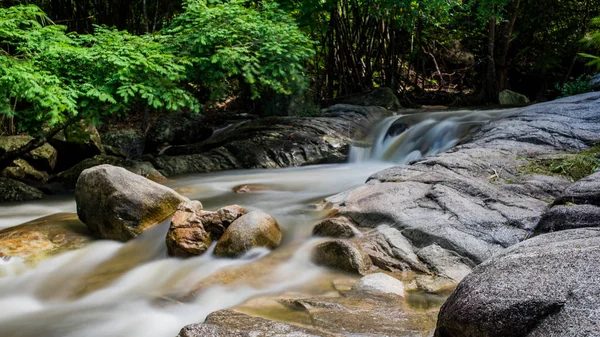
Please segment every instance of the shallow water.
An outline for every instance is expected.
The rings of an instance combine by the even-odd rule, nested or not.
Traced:
[[[308,284],[321,284],[332,272],[310,263],[311,248],[320,241],[309,236],[315,222],[325,215],[313,205],[325,197],[361,185],[372,174],[396,163],[405,163],[423,156],[442,152],[455,145],[473,125],[481,124],[501,112],[494,111],[485,113],[463,112],[446,112],[394,117],[382,121],[375,129],[372,139],[374,145],[370,148],[354,148],[351,153],[354,163],[271,170],[246,170],[182,176],[166,184],[190,198],[201,200],[206,209],[215,209],[226,205],[239,204],[250,209],[260,209],[274,216],[280,224],[284,235],[284,244],[272,254],[264,249],[255,249],[239,259],[217,259],[209,253],[199,257],[183,260],[166,257],[164,239],[169,223],[157,226],[129,243],[99,241],[82,248],[43,261],[36,266],[29,266],[18,260],[0,262],[0,287],[0,336],[97,337],[121,336],[136,337],[159,337],[174,336],[188,323],[201,322],[210,312],[238,305],[253,297],[296,290],[306,292]],[[0,228],[12,226],[53,213],[76,211],[72,196],[33,202],[0,206]],[[237,194],[232,190],[239,185],[259,186],[256,192]],[[314,286],[312,291],[319,292],[319,286]],[[436,303],[438,298],[425,300]]]

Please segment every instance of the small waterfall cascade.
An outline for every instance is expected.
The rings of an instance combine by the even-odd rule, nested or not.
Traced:
[[[422,113],[392,116],[380,121],[373,129],[369,139],[362,144],[358,143],[351,147],[349,157],[350,163],[356,163],[368,161],[376,161],[391,162],[397,164],[406,164],[424,157],[438,154],[446,151],[461,142],[475,127],[485,124],[495,117],[507,111],[503,110],[471,111],[463,110],[459,111],[447,111]]]

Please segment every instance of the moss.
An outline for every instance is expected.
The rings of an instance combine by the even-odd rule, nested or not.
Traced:
[[[563,176],[573,181],[579,180],[595,172],[600,166],[600,143],[586,150],[574,153],[564,153],[550,158],[528,159],[529,165],[522,166],[517,169],[518,173],[523,174],[535,174],[548,175]]]

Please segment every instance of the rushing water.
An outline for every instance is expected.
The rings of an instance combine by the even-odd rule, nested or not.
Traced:
[[[311,249],[319,240],[309,238],[312,227],[322,214],[312,205],[327,196],[361,185],[368,176],[395,163],[406,163],[425,155],[432,155],[446,150],[455,145],[473,125],[484,123],[500,112],[464,112],[443,112],[391,117],[378,124],[372,135],[372,147],[353,148],[350,154],[354,163],[273,170],[245,170],[185,176],[172,181],[168,185],[188,197],[202,201],[206,209],[215,209],[226,205],[239,204],[251,209],[259,209],[274,215],[284,231],[284,244],[273,253],[257,248],[239,259],[218,259],[208,253],[199,257],[183,260],[167,257],[163,239],[169,224],[162,223],[129,243],[98,241],[87,246],[43,261],[36,266],[28,266],[17,259],[0,262],[0,286],[0,336],[94,337],[124,336],[133,337],[175,336],[184,325],[202,321],[210,312],[238,305],[255,296],[305,288],[307,284],[332,273],[309,262]],[[64,198],[0,206],[0,228],[12,226],[56,212],[74,212],[75,204],[71,196]],[[253,193],[235,194],[233,188],[241,184],[261,186],[261,190]],[[196,296],[181,302],[192,290]]]

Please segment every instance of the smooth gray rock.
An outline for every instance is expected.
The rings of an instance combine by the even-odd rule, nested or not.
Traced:
[[[590,227],[600,227],[600,207],[592,205],[573,205],[567,206],[559,205],[551,208],[541,219],[535,231],[536,234],[540,234],[545,233],[570,229]]]
[[[572,184],[555,200],[554,204],[559,205],[567,203],[580,204],[588,204],[600,206],[600,172],[596,172]]]
[[[77,213],[81,221],[85,223],[93,234],[101,238],[122,241],[130,240],[149,228],[163,221],[175,212],[179,204],[188,200],[171,189],[153,182],[119,167],[108,165],[101,165],[86,170],[81,173],[77,182],[75,197],[77,204]]]
[[[353,293],[374,294],[374,295],[385,294],[398,295],[396,296],[405,297],[405,291],[403,283],[395,278],[383,273],[375,273],[363,277],[353,285],[351,290]]]
[[[600,73],[595,75],[590,79],[590,84],[594,90],[600,90]]]
[[[598,325],[600,318],[600,282],[600,229],[576,229],[562,231],[538,236],[514,246],[475,268],[472,273],[463,280],[441,309],[435,335],[437,337],[498,337],[509,336],[522,337],[562,336],[566,337],[600,336]]]
[[[447,277],[457,282],[459,282],[471,272],[473,266],[470,261],[467,260],[455,253],[442,248],[437,245],[430,245],[418,251],[417,254],[421,260],[427,264],[435,274]]]

